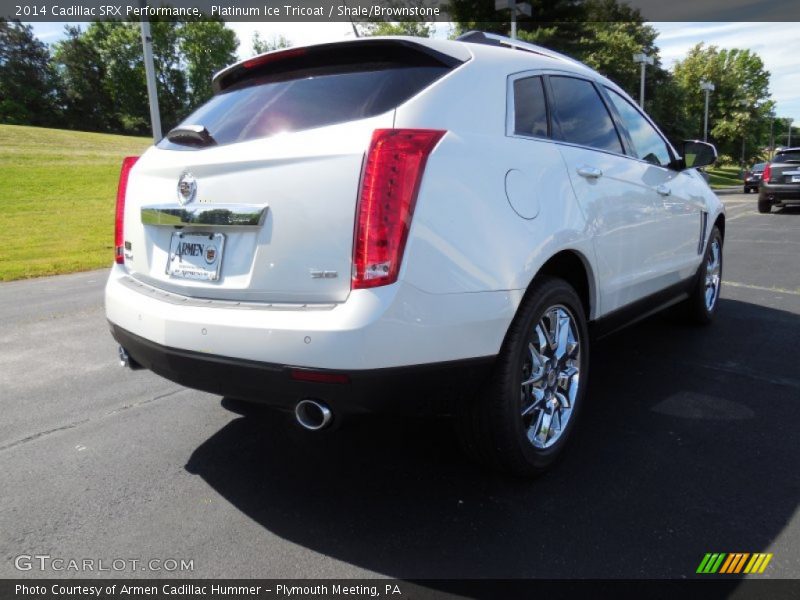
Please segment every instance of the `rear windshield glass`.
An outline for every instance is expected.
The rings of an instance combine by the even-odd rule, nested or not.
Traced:
[[[800,150],[791,150],[793,151],[780,152],[775,155],[773,162],[800,162]]]
[[[753,166],[752,170],[756,172],[760,172],[764,170],[765,166],[766,163],[758,163]]]
[[[317,68],[251,78],[215,96],[184,120],[183,125],[202,125],[219,145],[246,141],[279,133],[297,131],[375,116],[394,108],[417,93],[450,70],[445,66],[413,66],[394,63],[364,63],[357,65]],[[174,149],[192,149],[163,139],[158,147]]]

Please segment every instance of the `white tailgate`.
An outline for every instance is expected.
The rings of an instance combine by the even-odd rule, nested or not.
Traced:
[[[297,303],[344,302],[350,291],[351,262],[355,208],[363,158],[375,128],[393,127],[392,110],[378,117],[205,149],[169,150],[152,148],[137,162],[130,176],[125,212],[126,267],[134,277],[163,289],[190,296],[232,300]],[[188,280],[166,273],[172,235],[178,231],[222,234],[225,242],[217,281]],[[142,207],[186,209],[234,209],[243,207],[265,211],[260,225],[185,225],[180,228],[170,224],[142,224]],[[178,202],[177,184],[182,174],[189,171],[197,181],[196,199],[182,207]]]

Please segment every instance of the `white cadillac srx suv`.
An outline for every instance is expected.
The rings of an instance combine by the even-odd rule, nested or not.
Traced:
[[[233,65],[214,77],[215,96],[142,156],[124,160],[117,197],[115,259],[105,293],[107,317],[124,365],[144,368],[189,387],[291,410],[305,429],[322,429],[352,412],[394,411],[453,415],[466,451],[485,465],[528,476],[548,467],[565,446],[584,402],[590,363],[590,335],[601,335],[662,307],[680,304],[686,316],[702,324],[712,319],[719,299],[725,219],[723,206],[696,169],[716,160],[714,146],[691,140],[676,150],[623,90],[585,65],[540,47],[475,31],[455,41],[408,38],[372,38],[274,51]]]

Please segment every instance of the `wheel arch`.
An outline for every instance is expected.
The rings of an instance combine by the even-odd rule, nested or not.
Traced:
[[[541,267],[531,281],[526,291],[526,296],[542,276],[549,276],[561,278],[571,285],[576,291],[581,300],[587,320],[591,320],[597,305],[597,294],[594,276],[590,263],[583,253],[573,249],[566,249],[558,252],[549,258]]]
[[[725,213],[720,213],[714,222],[714,226],[718,228],[720,232],[723,242],[725,238]]]

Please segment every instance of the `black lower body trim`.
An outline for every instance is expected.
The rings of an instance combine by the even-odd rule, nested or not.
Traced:
[[[213,355],[162,346],[110,323],[112,336],[128,353],[135,362],[163,377],[187,387],[225,396],[252,401],[292,410],[296,403],[305,397],[326,401],[334,412],[345,413],[351,412],[360,413],[385,412],[397,414],[446,414],[451,412],[454,403],[466,397],[484,382],[494,363],[494,357],[487,357],[429,364],[367,370],[334,371],[347,376],[349,383],[331,383],[299,381],[291,377],[293,366],[267,363]]]
[[[651,295],[624,306],[592,322],[591,334],[594,339],[599,339],[629,326],[688,298],[696,285],[700,269],[698,273],[691,277]]]

